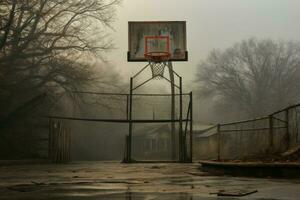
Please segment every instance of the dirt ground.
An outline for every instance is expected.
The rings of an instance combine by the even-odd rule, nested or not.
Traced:
[[[0,199],[27,199],[33,200],[37,199],[41,200],[48,199],[89,199],[93,200],[112,199],[132,200],[141,199],[149,200],[160,199],[180,200],[215,199],[250,199],[279,200],[300,199],[300,180],[266,179],[229,177],[223,176],[222,177],[212,176],[199,170],[199,164],[121,164],[117,162],[79,162],[65,165],[30,165],[4,166],[0,167]],[[257,192],[243,197],[218,197],[215,193],[221,190],[226,191],[257,190]]]

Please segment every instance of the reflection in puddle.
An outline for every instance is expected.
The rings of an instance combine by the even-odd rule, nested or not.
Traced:
[[[172,194],[162,193],[139,193],[125,192],[127,193],[123,193],[106,195],[100,198],[101,199],[97,198],[97,200],[107,199],[122,200],[197,200],[190,195],[185,193],[176,193]]]

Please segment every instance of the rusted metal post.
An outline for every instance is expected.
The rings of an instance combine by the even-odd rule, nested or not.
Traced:
[[[48,135],[48,160],[50,161],[52,158],[52,120],[53,119],[49,118],[48,127],[49,130]]]
[[[217,160],[220,161],[221,159],[221,154],[220,156],[221,152],[221,135],[220,128],[220,124],[217,124],[217,146],[218,144],[217,149]]]
[[[131,76],[130,81],[130,88],[129,105],[129,131],[128,148],[128,157],[127,155],[128,162],[131,162],[132,146],[132,98],[133,88],[132,90],[133,86],[133,79]]]
[[[175,86],[174,75],[172,61],[168,62],[169,74],[171,85],[170,83],[171,89],[171,120],[175,120]],[[176,134],[175,122],[171,122],[171,139],[170,143],[171,151],[171,159],[174,160],[176,159]]]
[[[274,146],[273,141],[273,116],[271,115],[269,115],[269,152],[273,152],[273,144]]]
[[[192,164],[193,160],[193,95],[191,91],[190,93],[190,161]]]
[[[69,127],[68,132],[68,162],[72,161],[71,160],[71,148],[72,137],[71,133],[72,135],[71,130]]]
[[[125,139],[124,153],[124,157],[123,161],[124,163],[128,163],[129,159],[128,160],[129,151],[128,146],[129,136],[127,135],[126,134]]]
[[[129,96],[127,93],[126,98],[126,118],[128,121],[129,117]]]
[[[183,135],[182,117],[182,109],[183,111],[182,106],[182,77],[179,77],[180,86],[179,91],[180,89],[180,102],[179,100],[180,105],[178,106],[180,106],[179,121],[179,150],[180,148],[179,153],[179,160],[182,162],[186,161],[185,160],[184,142]]]
[[[287,108],[285,112],[286,129],[286,149],[288,150],[290,146],[290,140],[289,125],[289,108]]]

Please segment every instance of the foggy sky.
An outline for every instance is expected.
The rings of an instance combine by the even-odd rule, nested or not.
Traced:
[[[107,56],[111,63],[119,69],[125,78],[129,80],[129,76],[145,65],[145,63],[127,63],[126,53],[128,48],[128,27],[128,21],[153,20],[180,20],[187,20],[187,37],[189,56],[189,61],[174,63],[175,70],[183,77],[184,83],[188,85],[194,77],[195,70],[198,63],[207,56],[210,51],[214,49],[224,49],[239,41],[250,37],[279,39],[290,40],[300,40],[300,0],[124,0],[121,7],[118,8],[117,16],[117,20],[114,24],[115,32],[111,35],[114,39],[116,49],[110,52]]]

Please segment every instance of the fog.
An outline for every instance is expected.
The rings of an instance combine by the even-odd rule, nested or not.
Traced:
[[[225,50],[234,44],[248,38],[267,39],[300,41],[300,27],[296,25],[300,15],[298,8],[300,7],[300,2],[296,0],[246,0],[242,1],[238,0],[189,0],[185,1],[177,0],[147,0],[143,1],[137,0],[125,0],[117,12],[117,20],[114,24],[115,31],[111,34],[115,42],[116,49],[107,55],[108,60],[118,68],[125,80],[134,74],[146,64],[142,63],[128,63],[126,57],[126,53],[128,49],[128,21],[134,21],[187,20],[187,37],[189,56],[189,62],[175,62],[173,65],[175,69],[183,78],[184,88],[186,92],[192,91],[197,92],[198,86],[194,81],[199,63],[205,59],[213,49]],[[232,105],[214,104],[211,98],[206,99],[202,97],[198,98],[196,95],[194,103],[195,107],[194,115],[196,123],[212,124],[224,121],[228,121],[244,119],[251,117]],[[169,87],[164,90],[168,92]]]
[[[187,37],[189,56],[189,62],[182,62],[174,63],[174,67],[179,74],[183,76],[184,84],[190,86],[195,74],[197,65],[201,60],[205,59],[209,52],[214,49],[223,49],[229,47],[234,43],[250,37],[279,39],[296,40],[300,40],[300,26],[297,25],[300,14],[299,12],[300,2],[296,0],[203,0],[141,0],[124,0],[121,6],[117,11],[117,20],[113,25],[115,30],[112,34],[115,44],[116,49],[112,51],[107,55],[107,59],[115,66],[117,66],[125,79],[142,67],[144,63],[127,63],[126,55],[128,48],[128,43],[127,31],[128,21],[148,21],[171,20],[169,21],[183,20],[187,21]]]
[[[300,176],[300,53],[300,0],[25,0],[0,0],[0,199],[217,199],[221,196],[231,196],[235,199],[248,195],[246,199],[300,199],[299,181],[293,181]]]
[[[47,1],[46,6],[38,11],[47,15],[44,20],[39,20],[39,13],[35,9],[38,5],[28,1],[7,1],[0,5],[0,104],[2,112],[0,116],[3,137],[8,139],[2,141],[5,158],[23,153],[23,145],[27,148],[22,158],[36,156],[38,149],[26,142],[21,142],[20,138],[29,132],[33,135],[29,139],[48,135],[48,125],[44,117],[50,115],[84,118],[105,118],[125,119],[126,103],[124,98],[120,104],[120,99],[95,97],[91,95],[77,95],[74,91],[84,91],[129,93],[129,79],[148,63],[138,62],[127,62],[128,38],[128,21],[187,21],[187,46],[189,54],[189,62],[173,62],[174,69],[183,79],[184,93],[194,91],[194,121],[199,124],[206,125],[264,115],[286,106],[299,102],[299,57],[300,26],[298,26],[300,2],[296,0],[143,0],[131,0],[115,1],[103,10],[102,3],[108,3],[104,0],[95,1],[93,6],[95,12],[89,9],[90,0],[61,1],[62,7],[52,5],[53,1]],[[94,122],[72,122],[65,120],[65,124],[70,126],[73,138],[72,148],[73,160],[93,160],[122,159],[125,143],[125,136],[128,132],[128,124],[110,124]],[[156,99],[141,101],[135,109],[135,117],[153,119],[166,118],[170,117],[170,99],[165,101]],[[226,73],[222,69],[224,63],[231,66],[233,58],[242,57],[237,47],[245,53],[249,49],[254,51],[253,59],[262,70],[255,74],[249,74],[253,77],[250,82],[247,78],[249,70],[241,60]],[[170,84],[163,80],[155,80],[142,89],[135,91],[142,93],[170,93]],[[223,78],[228,78],[230,85],[220,92],[214,84],[210,84],[219,78],[212,75],[224,73],[218,83],[220,85],[227,83]],[[76,9],[83,9],[90,14],[76,13],[82,18],[74,19],[70,13],[78,12]],[[223,94],[233,88],[245,92],[227,96]],[[218,95],[209,96],[210,91],[200,90],[208,85]],[[203,71],[207,73],[206,82],[197,82]],[[35,101],[41,97],[47,96],[47,102],[41,105]],[[151,75],[149,71],[137,80],[141,82]],[[30,120],[33,114],[39,117],[43,116],[43,123],[38,119]],[[25,118],[30,125],[18,125]],[[188,102],[184,101],[184,116],[186,114]],[[41,124],[43,131],[35,129],[36,124]],[[286,63],[277,64],[276,59],[281,61],[287,59]],[[261,62],[270,55],[268,62]],[[11,146],[18,146],[18,148],[11,150]],[[241,86],[234,88],[231,83]],[[45,149],[43,157],[48,155]],[[32,17],[38,19],[34,23]],[[245,71],[239,70],[241,65]],[[14,30],[20,30],[17,35]],[[281,67],[287,67],[280,72]],[[56,14],[64,11],[63,15]],[[230,99],[233,95],[237,99]],[[64,109],[71,108],[71,112]],[[179,112],[175,112],[177,118]]]

